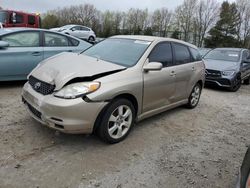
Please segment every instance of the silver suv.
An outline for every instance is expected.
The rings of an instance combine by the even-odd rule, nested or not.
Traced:
[[[38,121],[54,129],[67,133],[90,133],[94,132],[98,133],[103,140],[112,143],[116,143],[124,139],[129,133],[135,121],[139,121],[159,113],[181,105],[186,105],[190,108],[196,107],[199,101],[205,78],[205,67],[196,47],[190,44],[177,40],[164,38],[144,36],[116,36],[107,39],[92,47],[80,54],[68,53],[63,53],[46,60],[39,64],[31,73],[28,77],[28,81],[23,88],[23,101],[26,105],[32,117]]]

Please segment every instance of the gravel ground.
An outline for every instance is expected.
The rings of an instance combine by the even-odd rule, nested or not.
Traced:
[[[182,107],[163,113],[138,123],[125,141],[115,145],[107,145],[94,136],[78,135],[69,135],[58,133],[39,124],[29,116],[21,102],[20,94],[23,83],[1,83],[0,89],[0,188],[20,187],[43,188],[83,188],[87,187],[120,188],[133,188],[142,187],[155,188],[196,187],[229,188],[235,186],[236,177],[247,146],[250,142],[250,86],[244,86],[236,93],[210,88],[204,89],[199,106],[195,109],[189,110]]]

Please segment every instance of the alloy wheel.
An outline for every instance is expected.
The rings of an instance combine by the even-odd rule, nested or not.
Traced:
[[[129,130],[132,123],[133,117],[132,111],[129,106],[125,105],[120,105],[112,112],[108,121],[108,132],[111,138],[112,137],[114,139],[118,139],[124,136],[128,131]]]
[[[190,102],[191,100],[191,105],[194,106],[196,106],[199,101],[201,90],[199,86],[200,85],[196,85],[193,90],[193,91],[191,95],[191,99]]]

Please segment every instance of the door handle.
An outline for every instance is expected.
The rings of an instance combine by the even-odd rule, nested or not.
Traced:
[[[68,52],[73,52],[73,50],[68,50]]]
[[[195,67],[192,67],[192,71],[195,71],[196,70]]]
[[[176,76],[176,75],[175,71],[171,71],[170,76]]]
[[[31,52],[32,56],[41,56],[41,52],[32,52],[32,54]]]

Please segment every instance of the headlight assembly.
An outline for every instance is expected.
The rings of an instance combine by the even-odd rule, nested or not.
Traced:
[[[235,74],[235,71],[234,70],[231,70],[227,71],[222,71],[222,75],[225,76],[231,76]]]
[[[69,99],[73,99],[84,96],[85,95],[93,92],[99,89],[100,87],[100,83],[98,82],[79,82],[81,83],[76,83],[68,85],[64,87],[60,90],[55,93],[54,92],[54,96],[61,98]]]

